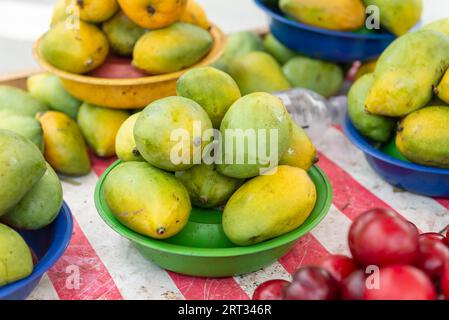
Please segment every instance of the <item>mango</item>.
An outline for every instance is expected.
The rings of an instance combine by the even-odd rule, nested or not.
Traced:
[[[378,115],[394,117],[402,117],[425,106],[431,99],[433,95],[433,88],[437,86],[442,76],[449,66],[449,37],[440,32],[431,30],[423,30],[404,35],[393,42],[383,53],[377,63],[374,82],[366,100],[366,110],[370,113]],[[413,47],[413,54],[406,54],[411,51]]]
[[[6,111],[24,116],[33,117],[39,112],[48,110],[48,106],[44,103],[34,98],[30,94],[23,90],[13,87],[0,85],[0,111]]]
[[[449,18],[444,18],[425,25],[419,30],[432,30],[441,32],[449,36]]]
[[[272,55],[281,65],[283,65],[293,58],[299,55],[298,54],[298,53],[290,49],[283,44],[278,40],[275,37],[272,33],[270,33],[265,36],[264,41],[264,45],[265,51]]]
[[[37,182],[41,179],[44,174],[46,169],[45,160],[39,149],[29,140],[11,131],[5,130],[0,130],[0,216],[2,216],[14,207]]]
[[[100,66],[105,60],[109,51],[109,44],[105,35],[94,25],[79,20],[79,28],[74,28],[63,22],[58,23],[49,30],[44,37],[40,46],[40,49],[43,56],[49,63],[58,68],[65,71],[78,74],[86,73]]]
[[[68,11],[70,11],[67,6],[67,0],[58,0],[54,6],[51,21],[51,26],[53,26],[62,21],[66,19],[69,15]]]
[[[144,161],[144,160],[137,148],[137,146],[134,137],[134,127],[137,120],[140,115],[140,112],[134,114],[127,119],[120,127],[116,137],[115,147],[116,153],[119,159],[126,162],[129,161]]]
[[[5,111],[0,111],[0,129],[12,131],[28,139],[32,142],[43,152],[44,150],[43,132],[40,124],[37,120],[31,117],[24,116],[12,113]]]
[[[80,18],[81,19],[87,22],[95,23],[99,23],[107,20],[111,17],[117,12],[119,8],[118,4],[116,0],[67,0],[67,5],[70,6],[71,5],[75,7]]]
[[[371,114],[368,113],[365,108],[365,102],[369,92],[374,82],[374,74],[368,74],[363,76],[358,80],[354,84],[351,88],[348,95],[348,114],[353,124],[362,135],[376,142],[387,142],[393,133],[396,123],[395,119]]]
[[[213,41],[212,36],[205,30],[197,26],[190,24],[179,22],[166,28],[152,31],[147,33],[139,39],[134,48],[133,61],[134,66],[151,74],[161,74],[175,72],[193,65],[199,61],[210,51]]]
[[[289,114],[280,99],[268,93],[254,93],[243,97],[235,102],[227,112],[222,122],[220,129],[222,140],[222,158],[217,167],[218,171],[225,176],[242,179],[254,177],[278,165],[280,158],[287,150],[290,144],[291,138],[292,126]]]
[[[101,157],[108,157],[115,156],[115,142],[118,131],[123,123],[127,120],[130,115],[129,113],[125,111],[105,108],[87,103],[86,101],[81,107],[77,119],[78,124],[89,146],[91,147],[95,154]]]
[[[127,227],[143,235],[158,239],[165,239],[174,236],[182,230],[187,223],[191,212],[191,204],[187,190],[173,175],[153,167],[149,164],[144,162],[125,162],[114,168],[107,177],[104,184],[104,197],[109,207],[116,218]]]
[[[214,128],[219,128],[222,120],[227,111],[232,104],[241,97],[239,88],[235,81],[226,73],[212,67],[194,68],[186,73],[177,81],[177,95],[188,98],[197,102],[208,114],[213,124]]]
[[[228,38],[225,50],[222,56],[212,66],[217,68],[225,72],[229,72],[229,68],[231,61],[240,56],[250,52],[257,51],[264,51],[264,47],[262,39],[259,36],[252,32],[246,31],[242,31],[240,32],[234,33],[228,36]]]
[[[201,106],[192,100],[182,97],[168,97],[156,101],[152,103],[142,111],[134,127],[134,135],[138,150],[145,160],[154,166],[161,169],[169,171],[181,171],[186,170],[201,162],[202,154],[203,149],[211,142],[205,139],[205,132],[212,129],[212,124],[207,114]]]
[[[286,152],[282,156],[279,162],[280,165],[286,165],[303,169],[307,171],[318,161],[316,149],[309,137],[307,135],[305,131],[292,120],[291,119],[292,127],[292,134],[290,144]]]
[[[283,72],[293,87],[299,87],[308,89],[316,92],[325,97],[329,97],[337,94],[342,87],[344,80],[344,75],[342,70],[339,65],[329,62],[322,61],[306,57],[295,57],[286,63],[283,68]]]
[[[224,232],[233,243],[240,246],[249,246],[283,235],[299,227],[308,218],[316,203],[316,189],[314,183],[303,169],[287,166],[279,166],[266,175],[255,178],[246,183],[232,195],[225,207],[223,214],[223,224]]]
[[[27,79],[27,89],[32,96],[46,104],[53,110],[64,112],[75,120],[79,109],[82,102],[69,94],[65,89],[60,79],[55,75],[48,73],[44,73],[31,76]]]
[[[365,8],[361,0],[337,0],[333,1],[323,0],[279,0],[279,8],[288,16],[300,22],[317,27],[326,29],[344,31],[351,31],[359,28],[363,26],[365,22]]]
[[[259,92],[271,92],[287,90],[291,88],[290,84],[284,75],[281,68],[275,59],[267,53],[261,52],[250,52],[232,61],[229,68],[229,73],[237,83],[243,96],[250,93]]]
[[[104,23],[102,29],[106,35],[109,41],[112,50],[119,55],[124,56],[131,56],[135,45],[138,40],[146,31],[140,27],[132,21],[121,11],[116,14],[109,20]]]
[[[210,24],[206,13],[202,6],[199,4],[194,0],[188,0],[187,5],[180,18],[179,17],[179,21],[194,24],[204,29],[209,30],[210,28]]]
[[[80,129],[75,121],[63,113],[55,111],[49,111],[37,114],[37,118],[41,124],[44,134],[45,151],[44,155],[49,164],[59,173],[69,176],[81,176],[89,173],[91,168],[87,147]]]
[[[166,0],[162,1],[158,0],[118,0],[120,6],[128,17],[141,27],[152,30],[167,27],[179,20],[187,5],[187,0]]]
[[[408,32],[420,20],[423,10],[423,5],[422,0],[362,0],[366,6],[376,6],[380,11],[380,21],[381,25],[389,30],[396,35],[400,36]]]
[[[47,165],[47,169],[44,175],[20,201],[11,211],[1,217],[1,221],[15,228],[23,230],[37,230],[45,227],[52,223],[57,216],[62,206],[63,200],[62,186],[58,176],[48,163]]]
[[[195,206],[203,208],[214,208],[224,204],[237,189],[243,184],[244,180],[231,178],[221,175],[216,169],[215,165],[200,164],[186,171],[175,172],[176,178],[182,182],[188,191],[192,202]]]
[[[449,168],[449,107],[445,106],[430,106],[412,113],[399,122],[396,140],[397,149],[410,161],[420,164],[437,167]]]
[[[28,246],[21,236],[15,231],[9,227],[3,224],[0,224],[0,255],[1,259],[0,268],[0,287],[27,277],[33,272],[33,264],[31,252]]]

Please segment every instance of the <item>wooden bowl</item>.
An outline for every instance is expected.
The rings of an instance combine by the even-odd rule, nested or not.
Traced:
[[[139,78],[119,79],[99,78],[83,75],[70,73],[59,69],[50,64],[45,60],[40,51],[40,45],[43,39],[42,35],[35,43],[33,49],[33,54],[37,62],[46,70],[60,77],[66,90],[75,97],[83,101],[106,107],[120,109],[134,109],[143,108],[155,100],[176,94],[176,81],[185,72],[195,67],[211,65],[223,54],[226,44],[226,36],[217,26],[212,25],[210,31],[213,38],[213,46],[207,55],[198,63],[188,68],[177,72],[160,75],[150,76]]]

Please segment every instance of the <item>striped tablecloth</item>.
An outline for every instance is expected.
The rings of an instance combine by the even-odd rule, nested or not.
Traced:
[[[292,273],[301,266],[311,264],[329,254],[349,254],[346,238],[352,220],[359,214],[371,208],[380,207],[390,208],[416,224],[422,232],[442,231],[449,223],[449,200],[427,198],[396,190],[378,177],[367,164],[362,153],[349,142],[338,128],[330,128],[319,147],[320,155],[319,166],[329,175],[334,191],[334,199],[330,212],[323,222],[308,235],[300,239],[292,251],[274,264],[258,272],[238,277],[222,279],[209,279],[188,277],[163,270],[144,259],[129,242],[110,229],[101,219],[95,209],[93,197],[94,190],[98,177],[113,160],[104,160],[94,159],[94,171],[88,176],[63,183],[65,199],[74,214],[75,225],[73,237],[66,253],[59,261],[43,278],[39,286],[31,295],[30,299],[198,299],[249,299],[257,285],[269,279],[289,279]]]

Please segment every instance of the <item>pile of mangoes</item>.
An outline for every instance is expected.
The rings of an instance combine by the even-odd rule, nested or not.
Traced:
[[[423,8],[422,0],[278,0],[272,0],[273,3],[277,1],[280,9],[287,17],[302,23],[325,29],[341,31],[354,31],[364,32],[366,13],[373,13],[372,8],[378,9],[378,13],[374,13],[373,17],[378,18],[381,25],[397,36],[403,35],[413,27],[419,20],[422,14]]]
[[[45,160],[36,142],[12,131],[0,129],[0,245],[0,286],[19,280],[30,275],[33,269],[33,261],[31,251],[23,239],[13,228],[20,230],[35,230],[43,228],[50,224],[57,216],[62,206],[62,187],[58,177],[51,167]],[[34,125],[32,117],[16,115],[12,123],[23,123],[25,130],[35,130],[26,127],[26,123]]]
[[[317,161],[315,148],[303,130],[294,123],[280,99],[268,93],[253,93],[242,97],[236,82],[228,74],[212,67],[195,68],[185,74],[177,81],[177,95],[153,102],[141,112],[133,115],[122,125],[116,139],[117,152],[122,162],[111,170],[104,182],[104,197],[110,209],[119,221],[136,232],[157,239],[167,239],[179,233],[187,224],[193,205],[202,208],[215,208],[223,206],[223,227],[226,234],[233,243],[243,246],[255,244],[287,233],[301,225],[313,210],[316,200],[316,188],[306,171]],[[266,139],[256,134],[254,142],[246,134],[249,130],[256,132],[277,132]],[[266,159],[259,153],[262,148],[270,158]]]
[[[202,7],[193,0],[167,0],[163,1],[143,0],[59,0],[55,8],[50,29],[45,35],[40,46],[41,53],[48,62],[57,68],[71,73],[84,74],[92,71],[104,64],[110,52],[119,56],[132,57],[132,65],[150,75],[158,75],[178,71],[196,63],[204,57],[210,50],[214,41],[208,30],[210,26],[206,15]]]
[[[232,34],[228,38],[228,43],[223,55],[213,66],[226,72],[234,78],[243,94],[247,94],[255,92],[273,92],[286,90],[297,87],[305,88],[316,92],[325,97],[336,95],[342,88],[344,80],[343,68],[337,64],[331,62],[323,61],[304,56],[286,47],[274,37],[271,33],[261,37],[252,32],[244,31]]]
[[[449,168],[449,24],[449,19],[444,19],[425,26],[419,30],[400,37],[387,48],[378,61],[374,71],[361,77],[351,88],[348,99],[348,107],[349,115],[354,125],[362,135],[375,142],[383,144],[388,144],[386,150],[399,150],[398,156],[415,163],[437,167]],[[393,140],[389,143],[391,136],[395,136]]]

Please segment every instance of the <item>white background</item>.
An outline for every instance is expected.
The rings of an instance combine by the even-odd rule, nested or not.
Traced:
[[[32,42],[48,29],[53,5],[57,0],[0,0],[0,74],[3,73],[27,69],[36,67],[31,55]],[[267,20],[264,14],[254,5],[252,0],[198,0],[206,9],[210,18],[226,32],[257,28],[266,26]],[[423,19],[424,23],[449,16],[449,0],[424,0],[425,8]]]

